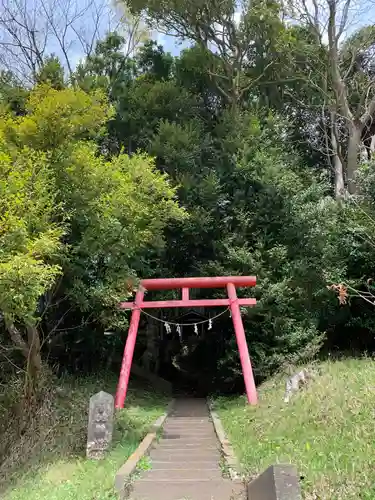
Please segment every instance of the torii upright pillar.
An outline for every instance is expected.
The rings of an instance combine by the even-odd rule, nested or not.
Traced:
[[[141,280],[134,302],[122,302],[119,308],[132,310],[132,314],[122,362],[115,402],[115,408],[123,408],[126,398],[132,362],[141,312],[142,309],[151,308],[202,307],[210,307],[225,306],[230,307],[239,352],[248,402],[253,405],[257,404],[257,393],[240,310],[240,306],[250,307],[256,305],[256,299],[250,298],[237,298],[236,287],[250,287],[256,285],[256,276],[233,276],[231,277],[149,279]],[[228,299],[205,299],[193,300],[189,299],[189,290],[193,288],[227,288]],[[172,289],[182,289],[182,300],[152,301],[144,301],[144,291],[161,290],[170,290]]]

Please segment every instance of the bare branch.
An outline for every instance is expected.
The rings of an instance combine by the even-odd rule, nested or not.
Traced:
[[[373,121],[375,116],[375,95],[369,103],[366,110],[361,117],[360,120],[362,124],[367,124],[368,121]]]
[[[61,59],[69,74],[73,72],[78,58],[91,54],[97,41],[105,35],[111,19],[114,15],[110,7],[110,0],[83,0],[79,2],[72,0],[35,0],[31,2],[27,0],[0,0],[1,4],[0,19],[0,64],[18,74],[23,75],[23,80],[35,81],[36,76],[42,67],[47,55],[53,53]]]
[[[343,33],[347,26],[349,9],[351,2],[351,0],[346,0],[344,6],[340,24],[337,34],[336,41],[338,42]]]

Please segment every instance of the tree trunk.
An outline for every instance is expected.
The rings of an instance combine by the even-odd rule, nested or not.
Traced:
[[[349,136],[347,158],[347,174],[348,190],[350,194],[355,194],[357,190],[355,182],[355,176],[358,166],[359,146],[360,148],[362,129],[362,125],[360,121],[353,121],[349,125],[348,129],[349,131]]]
[[[338,154],[334,153],[333,161],[334,163],[335,186],[335,198],[338,199],[343,198],[345,194],[344,178],[343,173],[343,166],[340,158]]]
[[[36,385],[38,377],[42,368],[42,362],[40,349],[41,349],[39,333],[35,325],[29,325],[26,327],[27,331],[27,342],[23,337],[20,331],[9,318],[5,318],[5,325],[12,341],[16,348],[21,351],[25,359],[26,368],[28,380],[26,386],[28,395],[31,395]]]
[[[29,365],[29,372],[34,380],[36,380],[41,370],[42,366],[40,338],[39,333],[35,325],[28,325],[27,328],[28,339],[29,353],[28,361]]]
[[[337,139],[336,128],[336,115],[333,111],[331,114],[331,144],[333,152],[334,178],[335,194],[335,198],[338,199],[343,198],[345,193],[344,176],[344,170],[342,162],[339,148],[340,146]]]
[[[370,159],[371,159],[375,152],[375,135],[373,135],[371,140],[370,149],[370,156],[371,154]]]

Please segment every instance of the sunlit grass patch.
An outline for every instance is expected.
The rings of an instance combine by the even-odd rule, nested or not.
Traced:
[[[245,398],[218,398],[215,405],[228,435],[248,477],[253,478],[273,463],[294,463],[303,478],[301,482],[306,499],[333,500],[353,499],[375,500],[375,363],[370,359],[349,359],[343,361],[322,363],[321,368],[323,373],[293,397],[288,405],[284,403],[285,377],[278,376],[259,387],[260,404],[256,407],[248,406]]]

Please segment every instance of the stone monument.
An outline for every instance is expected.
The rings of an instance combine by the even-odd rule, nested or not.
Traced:
[[[90,398],[89,413],[88,432],[86,454],[87,458],[94,459],[100,459],[104,458],[106,450],[109,448],[112,440],[114,417],[114,400],[113,396],[105,392],[101,391]]]

